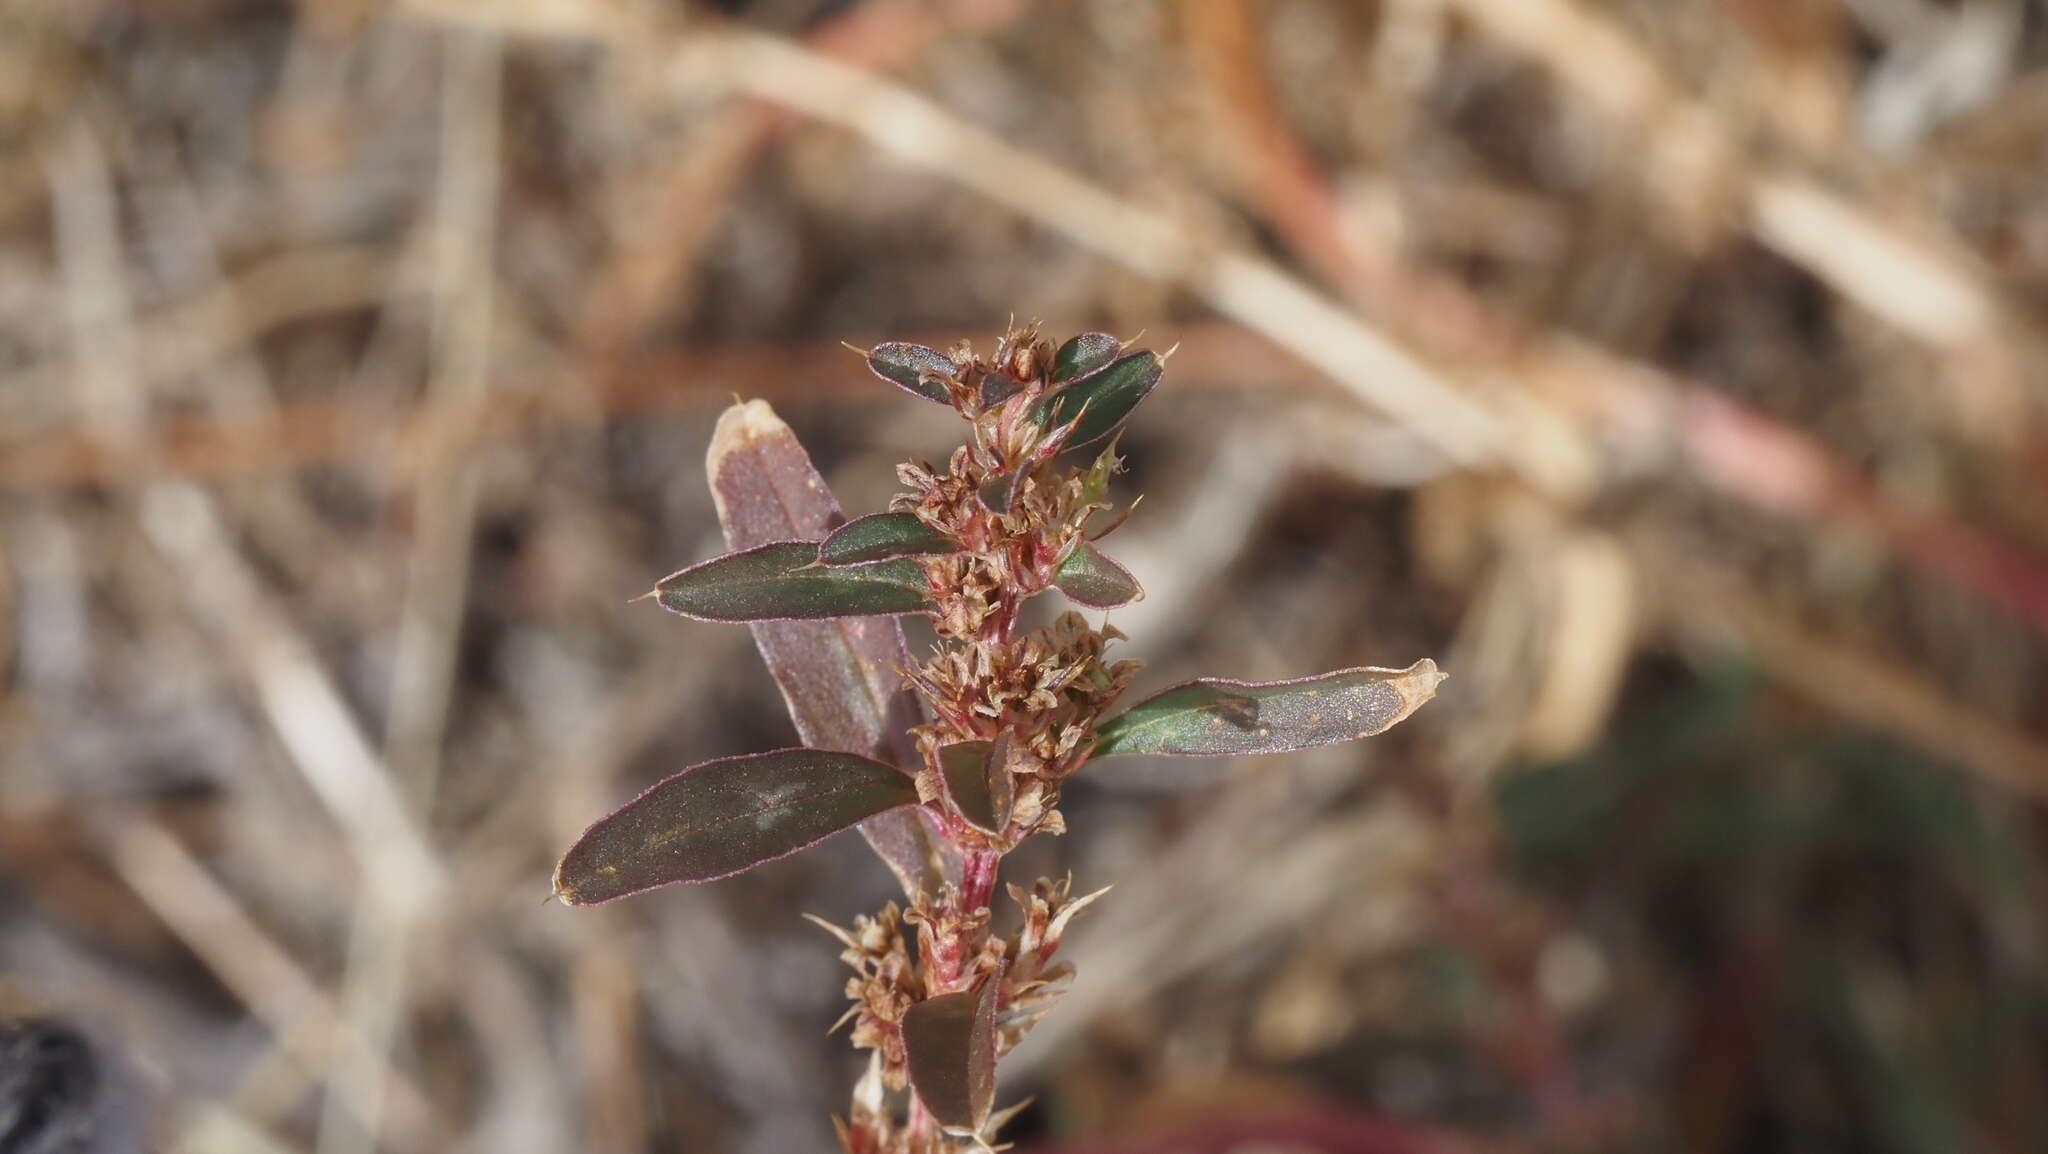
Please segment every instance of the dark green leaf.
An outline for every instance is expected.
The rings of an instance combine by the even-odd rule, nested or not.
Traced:
[[[983,408],[992,408],[1007,400],[1022,390],[1025,384],[1001,372],[989,372],[982,382],[980,393]]]
[[[893,512],[868,515],[850,521],[833,531],[818,547],[817,558],[824,565],[836,567],[878,561],[900,557],[956,552],[960,546],[952,538],[927,525],[910,512]]]
[[[978,829],[997,834],[1006,828],[1014,798],[1014,785],[1007,768],[1009,740],[1007,731],[994,742],[976,741],[952,744],[939,749],[940,770],[949,796],[965,818]]]
[[[925,346],[902,342],[886,342],[875,347],[868,354],[868,366],[879,376],[916,395],[944,404],[951,404],[950,393],[943,381],[933,378],[950,376],[955,370],[951,358],[937,350]]]
[[[1084,606],[1101,609],[1115,608],[1143,598],[1143,590],[1129,571],[1091,544],[1082,541],[1061,565],[1054,583],[1067,597]]]
[[[1214,756],[1274,753],[1371,736],[1387,730],[1431,698],[1444,675],[1427,658],[1403,670],[1356,668],[1295,680],[1259,683],[1207,678],[1176,686],[1101,724],[1093,755],[1137,754]]]
[[[561,860],[554,877],[555,893],[571,904],[594,904],[670,883],[706,881],[730,875],[799,850],[872,816],[918,802],[914,781],[895,767],[852,754],[801,748],[717,760],[694,766],[661,782],[590,827]]]
[[[989,975],[978,990],[943,995],[913,1004],[903,1017],[903,1035],[910,1076],[915,1091],[931,1114],[950,1131],[979,1134],[989,1119],[996,1088],[997,1038],[994,1019],[1001,982],[1000,972]]]
[[[1114,431],[1160,380],[1164,362],[1152,352],[1142,350],[1122,356],[1109,366],[1080,379],[1037,403],[1032,416],[1043,427],[1049,428],[1080,419],[1064,448],[1075,448],[1094,442]]]
[[[661,604],[672,611],[702,620],[740,622],[902,614],[925,609],[927,581],[921,568],[914,560],[902,559],[857,566],[825,567],[817,564],[818,546],[813,542],[794,541],[772,543],[715,558],[669,576],[656,586]]]
[[[902,767],[918,765],[920,756],[908,729],[926,720],[917,697],[898,672],[912,665],[899,622],[893,617],[849,617],[825,620],[755,622],[749,626],[763,660],[781,691],[800,741],[805,746],[856,753]],[[707,473],[728,547],[738,551],[778,541],[819,539],[844,520],[838,503],[789,428],[763,400],[732,405],[718,420],[706,461]],[[891,869],[908,895],[932,891],[958,871],[958,854],[934,833],[927,810],[914,808],[887,812],[860,823],[864,838]]]
[[[1084,376],[1112,363],[1121,350],[1122,344],[1117,338],[1107,333],[1094,332],[1080,334],[1063,343],[1055,352],[1050,380],[1055,384],[1064,383]]]

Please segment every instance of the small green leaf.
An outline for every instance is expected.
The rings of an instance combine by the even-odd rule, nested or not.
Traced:
[[[1070,599],[1086,607],[1100,609],[1115,608],[1143,598],[1143,591],[1133,575],[1123,566],[1089,543],[1081,542],[1061,565],[1055,579],[1055,586]]]
[[[927,1109],[949,1131],[979,1134],[990,1118],[996,1087],[997,1037],[994,1020],[1001,983],[1001,973],[988,974],[979,989],[938,996],[910,1006],[903,1017],[903,1037],[912,1085]]]
[[[1376,735],[1402,720],[1431,698],[1444,675],[1426,658],[1405,669],[1354,668],[1296,680],[1260,683],[1205,678],[1171,688],[1102,723],[1093,755],[1142,754],[1186,756],[1224,756],[1281,752]]]
[[[937,350],[925,346],[903,342],[885,342],[870,350],[867,361],[872,372],[911,393],[944,404],[951,404],[951,396],[944,382],[933,377],[948,377],[956,370],[951,358]]]
[[[919,564],[908,558],[855,566],[825,567],[817,564],[818,546],[812,542],[792,541],[771,543],[712,559],[673,574],[660,582],[656,590],[662,606],[683,615],[707,621],[746,622],[910,613],[926,608],[927,581]]]
[[[1064,343],[1055,351],[1050,379],[1053,384],[1064,383],[1087,375],[1112,363],[1122,349],[1122,344],[1115,336],[1105,333],[1094,332],[1077,335]]]
[[[965,818],[977,828],[992,833],[999,833],[1007,827],[1014,798],[1014,784],[1007,769],[1009,738],[1006,732],[994,742],[975,741],[952,744],[939,749],[940,767],[948,795]]]
[[[827,566],[838,567],[908,556],[949,553],[959,551],[960,545],[949,536],[929,526],[910,512],[893,512],[868,515],[849,521],[831,533],[818,547],[817,560]]]
[[[1041,427],[1052,428],[1080,418],[1064,448],[1077,448],[1091,443],[1114,431],[1158,382],[1163,372],[1163,360],[1151,352],[1142,350],[1121,357],[1107,367],[1078,380],[1037,403],[1032,414]]]
[[[1121,469],[1122,462],[1116,453],[1116,441],[1104,447],[1090,467],[1081,477],[1082,485],[1082,498],[1085,502],[1100,504],[1106,502],[1112,477]]]
[[[590,827],[560,861],[553,879],[556,894],[572,905],[595,904],[670,883],[707,881],[734,874],[794,852],[875,815],[918,802],[914,781],[896,768],[855,754],[799,748],[704,762],[664,780]]]

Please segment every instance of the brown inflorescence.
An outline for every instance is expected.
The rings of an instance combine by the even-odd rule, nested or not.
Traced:
[[[1128,685],[1139,663],[1104,659],[1109,643],[1123,635],[1071,611],[1036,629],[1017,630],[1022,603],[1054,585],[1063,563],[1088,540],[1090,520],[1107,508],[1108,479],[1121,467],[1112,445],[1084,464],[1062,468],[1057,459],[1079,418],[1054,426],[1043,418],[1055,352],[1033,324],[1004,335],[992,357],[978,357],[966,344],[950,351],[951,372],[921,371],[928,395],[944,394],[969,425],[969,436],[940,470],[925,462],[904,463],[897,472],[906,489],[890,505],[957,543],[959,551],[923,558],[937,641],[928,659],[905,675],[927,706],[929,720],[913,729],[924,765],[916,780],[921,800],[941,815],[943,832],[986,872],[921,896],[899,921],[917,926],[917,963],[908,960],[895,906],[836,933],[848,947],[842,956],[857,972],[849,983],[855,1044],[877,1052],[872,1078],[891,1090],[906,1084],[901,1018],[915,1000],[1000,980],[998,1034],[1002,1051],[1014,1045],[1063,989],[1068,971],[1050,960],[1069,918],[1096,895],[1070,900],[1067,884],[1041,880],[1029,890],[1010,887],[1024,924],[1006,939],[989,933],[995,861],[1034,833],[1064,831],[1057,807],[1061,783],[1084,763],[1094,742],[1095,724]],[[941,774],[940,749],[962,742],[989,742],[1012,786],[1001,829],[982,829],[953,806]],[[849,1151],[951,1150],[916,1109],[905,1129],[858,1101],[841,1140]]]

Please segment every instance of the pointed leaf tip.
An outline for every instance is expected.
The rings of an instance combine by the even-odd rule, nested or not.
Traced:
[[[1432,697],[1445,676],[1426,658],[1405,669],[1356,668],[1295,680],[1259,683],[1205,678],[1168,689],[1100,725],[1094,755],[1143,754],[1178,756],[1226,756],[1282,752],[1376,735],[1400,722]]]
[[[1052,428],[1071,421],[1077,425],[1063,447],[1069,449],[1086,446],[1116,430],[1160,380],[1164,361],[1149,351],[1141,350],[1123,355],[1106,367],[1078,379],[1034,404],[1033,417],[1043,428]]]
[[[952,359],[938,350],[908,342],[884,342],[867,353],[868,366],[875,374],[913,394],[943,404],[951,404],[951,396],[943,381],[933,378],[950,376],[955,370]]]
[[[1055,585],[1070,599],[1088,608],[1101,609],[1115,608],[1143,598],[1143,590],[1129,570],[1090,543],[1082,542],[1072,552],[1056,574]]]
[[[913,780],[892,766],[853,754],[801,748],[710,761],[694,766],[659,783],[590,827],[561,859],[553,879],[555,892],[569,905],[597,904],[662,885],[718,879],[787,855],[878,814],[918,802]]]
[[[922,570],[914,560],[902,559],[855,566],[820,567],[817,543],[785,540],[730,553],[672,574],[657,585],[660,603],[675,613],[707,621],[741,622],[903,614],[925,609],[927,584]]]
[[[906,511],[866,515],[848,522],[832,532],[818,547],[818,561],[827,566],[839,567],[907,556],[940,554],[958,551],[960,547],[955,540],[922,522],[915,514]]]
[[[997,1040],[994,1017],[1001,984],[1001,972],[990,973],[979,988],[927,999],[908,1008],[903,1019],[903,1035],[911,1082],[920,1100],[942,1125],[953,1131],[979,1135],[986,1126],[992,1113],[996,1084]]]

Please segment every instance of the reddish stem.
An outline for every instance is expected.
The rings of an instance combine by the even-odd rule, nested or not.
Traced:
[[[972,911],[990,906],[1000,866],[1001,854],[994,851],[969,851],[964,857],[961,904],[964,911]]]

